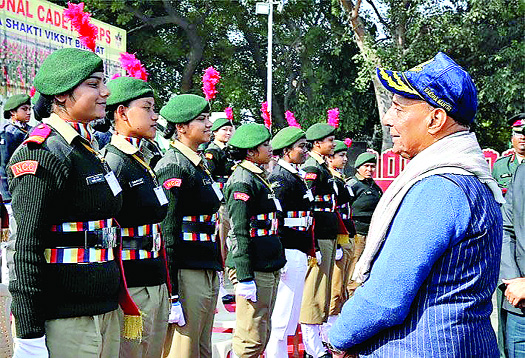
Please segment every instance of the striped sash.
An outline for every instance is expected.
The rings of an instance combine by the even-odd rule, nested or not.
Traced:
[[[271,213],[261,214],[255,216],[251,218],[250,237],[254,238],[255,237],[277,235],[278,224],[277,215],[276,211]],[[264,225],[259,225],[260,222]],[[265,227],[259,227],[261,226],[267,226]]]
[[[80,222],[68,222],[57,225],[52,225],[51,231],[56,232],[74,232],[89,231],[93,231],[114,226],[113,224],[114,220],[112,219],[107,219],[94,221]]]
[[[123,249],[122,252],[121,257],[122,255],[122,260],[130,260],[151,259],[157,258],[160,256],[159,251],[151,251],[139,249]]]
[[[81,248],[49,248],[44,251],[45,258],[47,263],[58,263],[62,264],[67,263],[72,263],[76,264],[81,263],[85,263],[106,262],[114,259],[113,249]]]

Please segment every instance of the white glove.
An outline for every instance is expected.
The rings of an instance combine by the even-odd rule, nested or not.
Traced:
[[[49,354],[46,345],[45,340],[45,336],[38,338],[26,339],[18,338],[14,338],[15,346],[13,358],[49,358]]]
[[[315,253],[317,262],[317,265],[321,265],[322,261],[322,255],[320,251],[316,251]]]
[[[241,282],[237,283],[235,293],[239,296],[243,297],[248,300],[250,300],[253,302],[257,302],[257,298],[256,291],[257,291],[255,281],[251,280],[253,281]]]
[[[286,262],[284,268],[283,266],[280,270],[280,279],[282,280],[286,280],[286,274],[288,270],[288,262]]]
[[[9,216],[13,216],[13,212],[12,210],[11,203],[4,203],[4,207],[6,208],[6,212],[7,211]]]
[[[338,248],[337,250],[336,248],[335,259],[337,261],[338,261],[342,259],[343,255],[343,250],[342,248]]]
[[[168,323],[175,323],[180,326],[182,327],[186,324],[184,316],[182,307],[179,301],[175,301],[177,302],[172,302],[169,316],[168,321]]]

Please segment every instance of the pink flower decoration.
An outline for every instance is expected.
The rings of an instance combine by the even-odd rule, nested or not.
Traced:
[[[129,76],[147,81],[148,73],[141,63],[134,54],[129,53],[125,52],[124,53],[120,53],[119,60],[122,68],[125,69]]]
[[[266,101],[261,104],[261,115],[264,121],[264,125],[269,129],[271,128],[272,122],[270,115],[268,111],[268,102]]]
[[[351,141],[353,140],[349,138],[345,138],[344,142],[345,144],[348,148],[351,147],[353,141]]]
[[[330,109],[327,111],[328,115],[328,124],[336,128],[338,128],[339,124],[339,109],[337,108],[332,108],[334,109]]]
[[[84,12],[84,3],[82,2],[78,4],[73,4],[69,2],[68,5],[68,9],[63,10],[63,14],[65,18],[70,20],[72,25],[79,35],[80,41],[88,48],[95,53],[96,45],[96,38],[98,33],[98,29],[92,24],[90,24],[90,19],[91,15],[87,12]]]
[[[33,85],[30,90],[30,97],[33,98],[36,92],[36,89]]]
[[[295,117],[293,112],[287,110],[285,113],[285,117],[289,126],[294,127],[301,128],[300,124],[297,121]]]
[[[218,93],[215,87],[218,83],[221,77],[218,71],[216,71],[213,67],[209,66],[204,72],[202,79],[203,85],[202,89],[206,100],[210,100],[215,98],[217,93]]]
[[[122,76],[120,73],[116,73],[109,79],[112,80],[113,80]]]
[[[230,107],[226,107],[224,110],[225,113],[227,118],[229,121],[233,121],[233,109]]]

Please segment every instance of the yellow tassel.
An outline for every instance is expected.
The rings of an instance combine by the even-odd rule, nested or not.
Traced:
[[[337,243],[341,245],[348,244],[349,242],[349,235],[347,234],[338,234],[337,237]]]
[[[128,339],[135,339],[142,340],[143,324],[142,316],[138,316],[124,315],[124,320],[122,336]]]
[[[315,267],[317,265],[317,261],[316,257],[308,257],[308,266],[311,267]]]

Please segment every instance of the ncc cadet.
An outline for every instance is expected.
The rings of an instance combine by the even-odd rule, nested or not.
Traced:
[[[266,178],[266,173],[262,166],[271,162],[272,149],[269,143],[270,132],[261,124],[249,123],[239,127],[228,144],[233,148],[231,153],[233,160],[243,160],[235,169],[225,187],[225,195],[232,226],[228,239],[229,252],[226,262],[230,279],[235,284],[236,302],[236,326],[232,342],[234,354],[240,358],[259,357],[264,351],[270,335],[271,325],[270,319],[275,302],[279,278],[279,271],[286,263],[281,243],[278,236],[278,225],[277,212],[282,210],[280,203]]]
[[[279,214],[279,236],[285,251],[286,263],[281,272],[276,301],[271,320],[271,334],[266,351],[267,357],[280,358],[288,358],[287,337],[295,334],[299,318],[305,278],[308,264],[307,259],[308,254],[313,255],[313,241],[311,226],[313,220],[311,210],[313,198],[304,181],[304,172],[297,167],[305,162],[307,154],[306,132],[297,127],[286,127],[278,132],[271,142],[274,155],[278,155],[279,159],[268,179],[271,184],[277,198],[280,202],[283,210]]]
[[[342,172],[347,162],[347,146],[343,141],[335,140],[334,154],[327,157],[329,169],[334,179],[334,189],[336,192],[336,211],[345,227],[339,231],[332,280],[331,295],[329,315],[327,321],[323,326],[323,342],[328,342],[328,332],[340,313],[343,305],[348,298],[347,286],[350,279],[350,267],[353,256],[353,239],[355,232],[355,228],[352,219],[350,203],[353,193],[350,187],[346,185]]]
[[[334,134],[335,128],[325,123],[316,123],[306,131],[306,139],[312,146],[309,157],[302,168],[306,173],[305,178],[307,186],[312,192],[314,199],[313,209],[314,213],[314,235],[316,247],[317,265],[311,260],[307,272],[303,296],[300,318],[301,328],[307,357],[327,357],[329,353],[322,343],[321,336],[321,325],[327,321],[329,311],[331,292],[331,282],[335,255],[338,230],[338,219],[335,210],[335,199],[334,180],[325,160],[326,156],[333,154],[334,146]]]
[[[508,124],[512,127],[512,135],[511,140],[513,151],[512,155],[501,157],[495,162],[492,170],[492,174],[502,189],[503,193],[505,194],[511,181],[512,177],[516,171],[520,163],[522,163],[525,156],[525,113],[521,113],[512,117],[508,120]]]
[[[233,133],[234,127],[231,121],[226,118],[218,118],[213,123],[211,130],[214,138],[204,152],[204,155],[209,169],[215,181],[219,183],[221,190],[223,189],[224,185],[232,173],[232,169],[235,163],[230,159],[225,150],[227,144]],[[221,205],[219,213],[219,234],[221,253],[224,260],[227,254],[226,239],[230,227],[227,210],[225,205]]]
[[[11,272],[10,290],[13,296],[12,309],[16,323],[15,357],[39,356],[66,357],[118,357],[120,338],[119,318],[117,309],[120,302],[126,316],[125,332],[129,337],[140,335],[140,313],[129,296],[120,273],[119,250],[114,248],[118,243],[118,234],[112,218],[120,212],[122,202],[121,187],[102,156],[92,148],[88,122],[105,116],[106,101],[109,93],[104,83],[103,64],[101,58],[91,52],[67,47],[51,53],[42,64],[34,80],[34,86],[46,99],[51,115],[34,129],[30,136],[12,156],[8,170],[13,212],[18,225],[15,245],[14,268]],[[137,328],[135,332],[127,329]]]
[[[359,155],[355,162],[356,174],[347,182],[354,195],[351,200],[352,213],[356,231],[354,238],[354,255],[349,269],[351,278],[356,264],[364,250],[372,215],[383,193],[381,188],[377,185],[373,179],[376,169],[377,158],[373,153],[365,152]],[[349,297],[351,297],[358,286],[355,282],[351,280],[348,286]]]
[[[7,165],[16,148],[26,139],[31,128],[28,123],[31,117],[31,100],[29,96],[25,94],[19,94],[9,97],[4,106],[3,116],[7,121],[0,128],[0,193],[4,204],[10,216],[12,215],[11,204],[11,195],[8,189],[7,174]]]
[[[168,124],[165,130],[165,138],[171,138],[170,147],[163,158],[157,163],[156,172],[169,198],[168,213],[162,225],[168,259],[173,298],[168,331],[164,348],[164,356],[175,358],[208,358],[212,356],[211,335],[219,284],[217,271],[223,270],[222,261],[216,237],[216,227],[217,215],[222,197],[218,184],[214,182],[202,158],[196,153],[199,145],[210,141],[212,124],[209,119],[209,103],[202,97],[190,94],[173,96],[160,112],[161,116],[167,120]]]
[[[111,93],[107,100],[108,117],[114,124],[114,132],[109,143],[102,152],[108,164],[116,175],[123,190],[123,205],[116,218],[121,227],[122,245],[122,257],[126,280],[132,297],[142,313],[144,330],[142,341],[121,339],[120,357],[130,358],[151,357],[161,357],[167,329],[167,324],[170,307],[166,282],[166,262],[161,240],[160,223],[166,215],[168,200],[151,167],[151,159],[156,156],[149,150],[156,146],[150,142],[155,136],[158,115],[155,111],[155,101],[152,88],[143,80],[130,77],[120,77],[108,82],[107,86]]]

